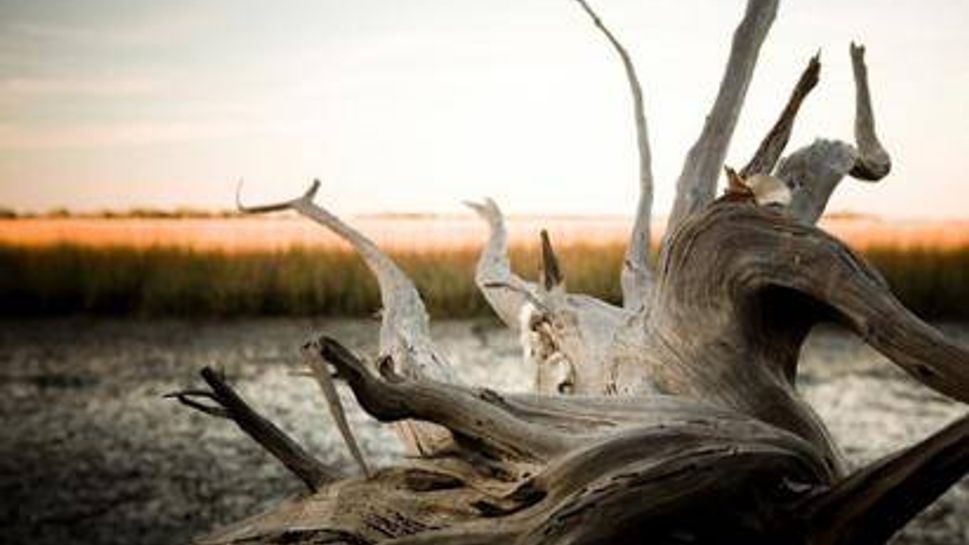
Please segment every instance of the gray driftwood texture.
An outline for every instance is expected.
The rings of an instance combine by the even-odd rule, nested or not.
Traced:
[[[533,395],[507,395],[461,383],[430,337],[426,311],[416,288],[392,260],[364,236],[314,202],[318,181],[302,197],[281,204],[239,208],[254,213],[291,209],[335,232],[353,244],[378,280],[383,306],[379,358],[367,362],[324,334],[302,347],[303,359],[319,382],[335,419],[361,471],[347,476],[327,467],[252,408],[210,369],[202,372],[210,390],[186,390],[172,395],[188,406],[235,422],[307,485],[307,495],[200,539],[205,543],[452,544],[537,544],[879,545],[969,471],[969,416],[961,419],[923,441],[850,474],[823,423],[798,394],[796,380],[800,347],[818,322],[839,321],[923,384],[951,398],[969,402],[969,353],[908,311],[892,294],[881,275],[843,243],[814,226],[838,183],[846,176],[873,182],[888,175],[891,160],[876,136],[863,47],[850,45],[856,90],[855,144],[822,139],[781,159],[799,108],[820,78],[820,57],[812,57],[780,116],[746,166],[731,175],[725,195],[714,200],[714,189],[762,46],[778,8],[778,0],[751,0],[735,33],[719,93],[678,180],[675,208],[655,267],[649,259],[649,230],[653,182],[642,89],[628,52],[585,0],[576,1],[620,57],[631,91],[640,156],[640,200],[622,274],[624,304],[620,307],[569,291],[548,235],[542,232],[542,276],[532,282],[511,271],[503,216],[494,201],[469,204],[489,224],[490,234],[477,269],[476,282],[499,318],[521,335],[523,354],[537,366]],[[393,468],[370,469],[344,417],[332,381],[348,383],[363,409],[377,420],[394,424],[412,457]]]

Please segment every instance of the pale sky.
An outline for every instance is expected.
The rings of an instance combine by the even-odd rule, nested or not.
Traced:
[[[396,211],[462,212],[460,200],[491,195],[509,212],[564,214],[631,213],[636,199],[637,164],[627,84],[612,50],[572,0],[359,0],[269,1],[0,0],[0,206],[39,211],[62,205],[79,210],[141,206],[231,208],[236,181],[244,177],[249,202],[295,196],[316,176],[325,182],[319,198],[340,213]],[[822,49],[822,81],[805,104],[792,139],[792,149],[819,136],[851,140],[854,99],[847,45],[853,39],[865,42],[879,132],[894,161],[894,172],[878,186],[846,181],[828,208],[900,217],[969,218],[969,2],[962,0],[786,1],[764,46],[727,163],[742,166],[775,118],[809,56]],[[593,4],[633,54],[644,88],[657,187],[656,214],[666,214],[685,152],[697,136],[720,80],[731,36],[746,4],[740,0],[598,0]]]

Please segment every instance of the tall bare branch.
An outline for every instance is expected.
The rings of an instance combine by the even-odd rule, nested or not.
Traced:
[[[677,182],[675,203],[667,226],[666,239],[685,218],[703,207],[713,200],[717,181],[755,68],[760,48],[764,41],[776,15],[779,0],[748,0],[744,17],[735,31],[725,72],[713,107],[706,119],[700,136],[687,155],[682,171]]]
[[[651,214],[653,198],[653,177],[651,169],[651,156],[642,88],[633,63],[626,49],[602,21],[586,0],[576,0],[595,25],[607,39],[621,60],[631,93],[639,159],[639,171],[640,193],[635,215],[633,228],[625,255],[621,278],[624,308],[636,308],[642,305],[653,284],[653,271],[649,261],[651,234]]]
[[[431,340],[428,315],[422,300],[414,284],[398,266],[368,238],[313,201],[321,183],[315,179],[309,189],[301,197],[280,203],[258,206],[244,206],[237,191],[237,205],[240,211],[248,213],[262,213],[292,210],[331,230],[353,246],[377,279],[383,307],[380,337],[380,353],[392,357],[402,374],[413,377],[421,376],[445,382],[456,382],[457,378],[447,360]],[[416,453],[423,453],[434,449],[434,445],[445,441],[446,431],[408,421],[397,428],[406,446]]]

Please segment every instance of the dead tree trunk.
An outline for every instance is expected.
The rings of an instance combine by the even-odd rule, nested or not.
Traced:
[[[317,183],[302,197],[286,203],[241,209],[254,213],[291,209],[337,232],[355,247],[378,279],[383,306],[379,359],[365,362],[325,335],[303,347],[304,359],[320,382],[336,421],[362,469],[360,476],[342,478],[249,407],[219,376],[203,372],[212,391],[187,390],[173,395],[191,408],[235,421],[307,485],[309,495],[201,539],[205,543],[481,544],[657,544],[870,545],[882,543],[969,470],[969,416],[917,444],[849,475],[824,424],[795,390],[799,350],[811,328],[823,321],[839,321],[922,383],[947,396],[969,402],[969,353],[903,308],[876,271],[841,242],[813,226],[843,176],[875,181],[887,175],[891,160],[877,139],[862,47],[851,46],[856,89],[856,145],[822,139],[780,160],[799,108],[819,78],[820,60],[813,57],[779,118],[749,163],[731,178],[725,196],[713,201],[714,187],[762,45],[777,10],[777,0],[750,0],[734,38],[718,97],[678,181],[676,207],[655,269],[647,258],[652,182],[642,91],[629,54],[585,0],[577,1],[620,56],[630,86],[639,147],[641,197],[622,275],[625,301],[621,308],[568,291],[549,238],[542,232],[542,278],[532,283],[511,270],[503,217],[493,201],[471,205],[489,223],[491,234],[478,266],[476,281],[501,320],[521,333],[524,353],[538,365],[534,395],[508,395],[459,383],[429,334],[427,316],[417,290],[398,267],[368,239],[313,202]],[[331,383],[334,377],[347,383],[366,412],[382,422],[394,423],[415,459],[395,467],[370,470],[356,446]]]

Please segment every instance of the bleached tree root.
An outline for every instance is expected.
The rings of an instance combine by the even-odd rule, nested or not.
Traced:
[[[856,92],[855,143],[820,140],[780,160],[801,105],[819,79],[819,58],[810,60],[780,116],[747,166],[732,175],[727,195],[713,202],[715,185],[763,43],[777,11],[778,0],[748,0],[745,15],[736,30],[716,101],[685,161],[657,268],[650,265],[647,248],[653,184],[641,86],[628,53],[586,0],[576,0],[620,57],[632,94],[640,162],[640,200],[622,274],[624,301],[622,309],[569,291],[547,232],[541,234],[542,276],[537,282],[524,281],[511,270],[504,219],[493,201],[470,205],[489,223],[490,235],[476,272],[476,282],[499,318],[522,335],[524,352],[537,363],[535,395],[509,395],[462,385],[430,337],[427,315],[415,285],[371,241],[313,201],[318,181],[300,198],[273,205],[239,208],[252,213],[293,210],[336,232],[356,248],[378,280],[383,307],[379,358],[367,363],[327,336],[307,344],[303,351],[345,439],[367,478],[339,478],[244,402],[210,370],[202,374],[213,390],[177,392],[179,401],[211,415],[231,418],[305,483],[312,493],[202,539],[209,544],[246,543],[596,545],[602,544],[797,545],[880,545],[969,470],[969,415],[923,441],[849,475],[826,427],[796,391],[798,356],[807,334],[821,321],[839,321],[921,383],[956,400],[969,403],[969,352],[914,316],[891,293],[881,276],[845,245],[814,226],[838,183],[846,175],[871,182],[887,176],[892,162],[876,136],[863,47],[851,45]],[[348,383],[361,407],[377,420],[394,424],[415,458],[400,467],[369,469],[342,414],[330,367]],[[769,187],[780,188],[783,198],[765,198]]]
[[[266,517],[237,526],[206,541],[213,543],[271,543],[285,533],[286,542],[431,544],[508,542],[521,544],[638,543],[647,534],[655,544],[691,542],[715,545],[742,543],[858,545],[880,543],[969,470],[969,426],[965,418],[921,443],[847,477],[823,425],[793,388],[798,351],[810,327],[822,319],[839,319],[923,383],[956,399],[969,400],[969,353],[903,310],[876,273],[835,238],[780,213],[747,203],[720,202],[682,224],[661,261],[654,304],[636,350],[616,359],[617,394],[609,397],[509,395],[400,374],[387,358],[370,366],[331,338],[322,337],[305,348],[330,364],[353,391],[361,407],[380,422],[424,421],[447,429],[455,441],[449,450],[415,461],[413,466],[379,470],[373,478],[339,481]],[[643,391],[634,386],[646,380],[651,386]]]

